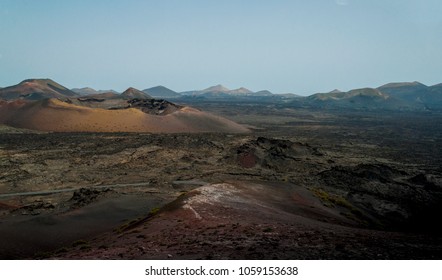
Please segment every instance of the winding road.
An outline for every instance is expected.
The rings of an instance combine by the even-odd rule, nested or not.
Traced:
[[[146,186],[150,184],[150,182],[140,182],[142,183],[137,183],[117,184],[105,185],[91,186],[87,186],[71,188],[61,189],[51,190],[47,190],[28,192],[10,193],[4,194],[0,194],[0,198],[6,198],[20,196],[27,196],[48,195],[58,193],[68,192],[72,192],[78,190],[82,188],[94,189],[113,188],[127,187]],[[153,191],[146,191],[148,192],[155,193],[159,193],[159,191],[151,190]]]

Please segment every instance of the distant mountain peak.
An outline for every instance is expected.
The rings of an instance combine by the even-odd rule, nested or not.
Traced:
[[[250,94],[254,92],[246,88],[242,87],[240,87],[240,88],[228,91],[229,94]]]
[[[274,94],[268,90],[261,90],[256,92],[253,94],[256,96],[271,96]]]
[[[153,97],[158,98],[177,98],[181,96],[180,94],[164,86],[160,85],[158,86],[153,87],[146,89],[144,89],[143,92]]]
[[[422,103],[422,100],[426,98],[424,97],[431,89],[431,88],[419,82],[416,81],[412,82],[401,82],[389,83],[377,88],[379,90],[383,93],[387,94],[392,97],[400,99],[407,102],[415,102]]]
[[[96,95],[106,93],[118,94],[119,93],[112,89],[106,90],[95,90],[94,88],[88,87],[84,87],[82,88],[72,88],[71,90],[76,93],[82,96],[91,95]]]
[[[330,93],[342,93],[342,91],[338,89],[335,89],[329,92]]]
[[[55,83],[52,79],[46,78],[32,78],[30,79],[26,79],[21,82],[20,83],[20,84],[29,83],[46,83],[50,82]]]
[[[407,87],[427,87],[427,86],[417,81],[413,81],[415,82],[396,82],[388,83],[377,88],[380,89],[390,88]]]
[[[55,87],[59,89],[68,90],[68,89],[56,82],[51,79],[46,78],[42,79],[32,78],[34,79],[28,79],[24,80],[17,85],[38,86],[50,86]]]
[[[153,98],[144,92],[132,87],[130,87],[124,91],[121,95],[122,97],[132,99],[151,99]]]
[[[80,95],[86,95],[95,94],[99,94],[97,93],[99,92],[94,89],[90,87],[85,87],[81,88],[72,88],[71,90],[76,93]]]
[[[64,98],[73,97],[77,95],[76,93],[72,91],[50,79],[28,79],[24,80],[18,84],[1,89],[0,94],[0,99],[4,99],[8,100],[15,99],[19,99],[38,100],[48,98]]]
[[[224,93],[230,91],[229,89],[220,84],[204,89],[202,92],[222,92]]]
[[[315,100],[328,101],[332,100],[336,101],[341,100],[347,100],[356,98],[361,97],[376,99],[388,99],[388,96],[377,89],[371,88],[361,88],[357,89],[354,89],[347,92],[335,91],[335,90],[328,93],[319,93],[311,96],[308,98]]]
[[[350,97],[359,96],[374,97],[378,97],[386,99],[389,97],[380,91],[380,90],[372,88],[361,88],[359,89],[355,89],[347,92],[345,95],[346,98]]]
[[[157,85],[159,86],[156,86],[143,90],[144,93],[144,91],[153,90],[166,90],[170,91],[168,90],[173,91],[168,88],[162,85]]]

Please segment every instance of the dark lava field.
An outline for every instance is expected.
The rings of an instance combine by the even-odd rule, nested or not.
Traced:
[[[45,133],[2,127],[0,135],[0,259],[301,259],[442,259],[442,231],[439,221],[442,208],[442,114],[433,112],[353,111],[292,108],[266,104],[230,104],[197,101],[191,105],[222,116],[247,126],[253,132],[245,134],[205,133],[178,134],[102,133]]]

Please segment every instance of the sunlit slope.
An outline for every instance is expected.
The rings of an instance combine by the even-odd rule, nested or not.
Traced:
[[[43,131],[72,132],[141,132],[164,133],[195,132],[217,132],[240,133],[248,132],[248,129],[239,124],[223,118],[188,107],[184,107],[168,115],[154,115],[145,113],[136,108],[131,108],[115,110],[111,110],[85,107],[67,103],[56,99],[47,99],[34,102],[4,102],[0,103],[0,122],[13,127],[24,128]]]

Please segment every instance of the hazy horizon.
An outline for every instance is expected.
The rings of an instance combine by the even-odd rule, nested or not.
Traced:
[[[28,78],[50,78],[69,88],[91,87],[97,89],[113,89],[121,92],[131,86],[141,89],[162,85],[179,92],[204,88],[221,84],[231,89],[245,87],[254,91],[269,90],[275,93],[291,93],[306,95],[338,89],[345,91],[355,88],[380,86],[389,82],[407,82],[418,81],[428,85],[440,83],[439,71],[442,67],[442,5],[437,0],[413,1],[372,1],[340,0],[304,1],[67,1],[22,1],[0,0],[0,86],[10,86]]]

